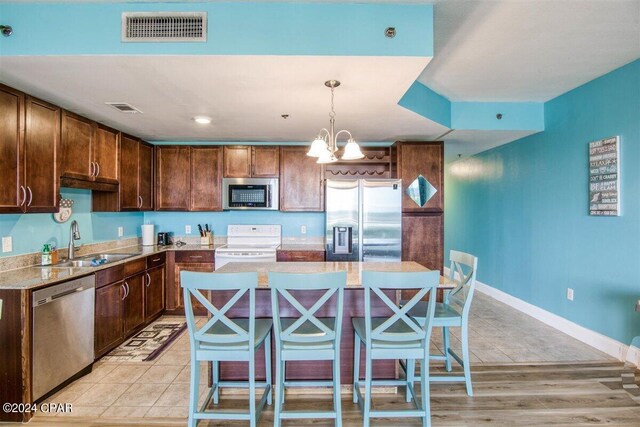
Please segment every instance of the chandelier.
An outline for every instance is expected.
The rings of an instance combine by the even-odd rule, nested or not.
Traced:
[[[335,128],[334,93],[334,89],[340,85],[340,82],[336,80],[327,80],[324,84],[331,89],[331,110],[329,114],[330,120],[330,125],[329,130],[322,128],[316,138],[312,143],[307,155],[318,158],[317,163],[321,164],[337,162],[338,160],[335,154],[338,150],[337,145],[338,136],[344,133],[348,136],[347,142],[340,160],[356,160],[364,157],[358,145],[349,131],[345,130],[341,130],[336,133]]]

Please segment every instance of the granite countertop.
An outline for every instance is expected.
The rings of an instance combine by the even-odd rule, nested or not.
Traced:
[[[179,247],[174,245],[162,246],[147,246],[137,245],[120,247],[109,250],[102,251],[99,253],[131,253],[136,255],[120,261],[116,261],[94,267],[60,267],[52,266],[46,267],[34,266],[21,268],[0,272],[0,289],[5,290],[21,290],[34,289],[50,285],[56,283],[92,274],[97,271],[144,257],[155,254],[168,251],[214,250],[223,244],[215,244],[211,246],[204,246],[197,244],[187,244]],[[86,256],[91,254],[79,254],[78,258]]]
[[[246,263],[240,262],[228,263],[215,272],[226,273],[249,272],[258,272],[258,285],[262,288],[268,288],[268,272],[305,273],[316,273],[340,271],[347,271],[347,288],[362,288],[362,271],[369,270],[395,272],[411,272],[430,271],[429,269],[413,261],[403,261],[401,262],[306,262],[284,263],[273,262],[255,263]],[[441,276],[439,288],[446,289],[451,289],[456,286],[449,279]]]
[[[284,251],[314,251],[323,252],[325,251],[325,247],[324,243],[305,243],[298,242],[294,243],[283,243],[277,250]]]

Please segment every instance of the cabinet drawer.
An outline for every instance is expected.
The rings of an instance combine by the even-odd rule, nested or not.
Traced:
[[[277,251],[277,261],[282,262],[321,262],[325,260],[325,251]]]
[[[147,257],[147,268],[149,269],[160,265],[165,264],[166,258],[166,253],[163,253],[165,252],[157,254],[151,255]]]
[[[128,277],[144,271],[146,268],[146,258],[141,258],[136,260],[128,262],[124,264],[124,273],[125,277]]]
[[[115,266],[98,271],[95,273],[96,283],[96,288],[99,288],[108,284],[122,280],[124,277],[124,264],[120,264]]]
[[[196,250],[192,251],[177,251],[175,254],[175,263],[214,263],[214,251],[209,251]]]

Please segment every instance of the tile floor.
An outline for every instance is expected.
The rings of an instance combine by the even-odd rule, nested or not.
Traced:
[[[150,362],[97,362],[92,372],[71,384],[49,399],[52,403],[73,403],[73,412],[58,416],[85,416],[105,418],[181,418],[187,416],[189,381],[189,347],[188,336],[186,332],[167,348],[161,356]],[[610,361],[614,359],[538,321],[484,295],[478,293],[470,315],[470,347],[472,351],[472,364],[485,364],[490,365],[536,362]],[[436,350],[442,343],[440,330],[434,330],[431,350]],[[452,329],[452,341],[454,348],[459,345],[459,331]],[[206,384],[206,369],[202,369],[202,383]],[[205,395],[203,386],[201,392],[202,400]]]

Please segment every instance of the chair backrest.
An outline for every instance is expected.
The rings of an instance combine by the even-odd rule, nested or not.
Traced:
[[[456,287],[445,296],[445,302],[458,310],[463,317],[467,317],[469,312],[475,288],[477,264],[477,257],[460,251],[450,250],[450,279],[456,283]]]
[[[274,321],[274,330],[278,341],[301,342],[324,342],[334,340],[339,343],[342,324],[343,299],[344,289],[346,285],[346,271],[309,274],[270,272],[268,280],[271,291],[272,313]],[[337,294],[334,311],[336,320],[333,331],[315,316],[317,312],[325,306],[334,294]],[[294,322],[283,330],[279,302],[281,296],[301,315]],[[290,291],[300,292],[315,291],[324,291],[309,308],[305,308],[300,302]],[[309,333],[310,329],[314,333]]]
[[[362,271],[362,281],[365,292],[365,325],[367,336],[372,338],[368,341],[370,345],[371,340],[392,341],[396,342],[401,341],[429,340],[430,336],[435,309],[435,291],[439,283],[440,277],[440,271],[411,272]],[[371,293],[376,295],[394,314],[373,329],[372,325]],[[396,290],[417,290],[416,294],[401,307],[384,293],[383,289]],[[424,317],[425,321],[423,326],[408,314],[415,305],[428,295],[429,299]]]
[[[247,344],[250,350],[254,348],[255,314],[255,290],[258,284],[258,276],[256,272],[240,273],[215,273],[180,271],[180,278],[184,293],[185,314],[193,346],[202,343],[218,344],[229,343]],[[236,320],[228,318],[225,314],[249,291],[249,303],[250,311],[248,321],[243,321],[243,326]],[[202,327],[198,328],[196,324],[191,296],[195,297],[209,312],[210,317]],[[202,291],[236,291],[222,306],[215,304],[212,297],[208,298],[203,295]]]

